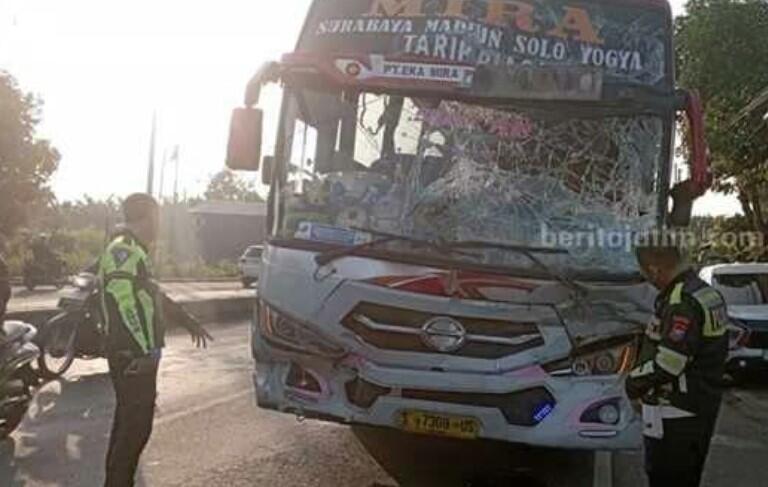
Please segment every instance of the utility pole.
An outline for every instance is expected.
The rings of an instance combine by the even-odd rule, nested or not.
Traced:
[[[171,159],[175,162],[174,174],[173,197],[174,204],[178,204],[178,189],[179,167],[179,147],[180,146],[176,145]]]
[[[176,145],[169,159],[173,161],[175,166],[174,171],[173,196],[173,203],[170,214],[170,224],[169,247],[170,251],[176,256],[185,255],[181,249],[177,247],[177,241],[183,243],[183,239],[178,239],[177,234],[179,227],[177,223],[178,201],[178,183],[179,161],[179,145]],[[177,261],[174,260],[174,266]]]
[[[164,149],[162,158],[159,184],[158,195],[158,199],[161,203],[163,199],[165,176],[165,172],[166,166],[168,159],[167,149]]]
[[[148,170],[147,179],[147,192],[149,195],[153,195],[154,187],[154,166],[157,123],[157,114],[155,110],[153,113],[149,152]]]
[[[112,206],[114,199],[115,195],[111,193],[105,201],[105,215],[104,236],[104,240],[103,247],[107,246],[109,242],[109,238],[112,232],[113,223],[112,218]]]

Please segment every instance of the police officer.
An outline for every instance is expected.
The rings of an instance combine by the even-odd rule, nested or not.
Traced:
[[[133,194],[122,203],[126,227],[117,233],[100,259],[99,271],[104,319],[107,332],[107,354],[110,372],[116,397],[116,405],[106,462],[106,487],[129,487],[134,485],[134,478],[140,455],[151,434],[155,406],[157,373],[164,337],[162,304],[172,304],[162,296],[152,278],[152,267],[149,255],[157,236],[159,223],[159,206],[152,196],[144,194]],[[178,308],[173,308],[182,325],[187,327],[198,347],[204,347],[211,337],[194,319]]]
[[[637,366],[630,374],[626,384],[627,394],[632,399],[639,399],[642,404],[644,429],[645,466],[651,487],[669,486],[682,487],[698,487],[721,403],[721,384],[728,348],[726,304],[719,293],[704,282],[685,264],[681,251],[673,245],[655,240],[653,244],[638,247],[637,256],[641,269],[651,283],[660,290],[655,306],[655,316],[647,327]]]

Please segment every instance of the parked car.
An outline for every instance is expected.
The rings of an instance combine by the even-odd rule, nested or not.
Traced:
[[[731,349],[728,360],[728,370],[733,374],[751,369],[768,368],[768,263],[733,263],[704,267],[700,272],[700,277],[721,292],[727,303],[729,316],[732,322],[731,337]]]
[[[239,260],[239,264],[241,279],[244,287],[250,287],[254,282],[258,280],[261,266],[261,261],[263,249],[263,245],[254,245],[247,248]]]

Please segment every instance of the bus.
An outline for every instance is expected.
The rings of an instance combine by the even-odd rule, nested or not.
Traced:
[[[262,66],[246,86],[244,104],[232,114],[227,167],[258,172],[269,189],[267,231],[252,328],[253,376],[258,406],[306,418],[448,438],[475,439],[567,449],[616,450],[639,446],[641,424],[624,392],[624,380],[634,363],[640,333],[651,316],[655,291],[641,278],[632,247],[633,240],[651,229],[687,224],[693,200],[704,193],[710,180],[699,97],[675,87],[671,12],[666,0],[314,0],[294,51]],[[674,185],[671,177],[677,124],[687,127],[690,178]],[[280,113],[266,113],[258,107],[263,86],[276,83],[282,90]],[[262,157],[264,117],[278,120],[274,148]]]

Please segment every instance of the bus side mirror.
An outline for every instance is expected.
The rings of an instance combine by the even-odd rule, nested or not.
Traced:
[[[260,109],[244,107],[233,109],[230,126],[230,131],[227,152],[226,166],[232,170],[251,171],[258,171],[260,166],[262,137],[263,113]]]
[[[264,185],[271,185],[272,181],[272,177],[275,164],[275,156],[264,156],[261,169],[261,180]]]
[[[682,98],[682,103],[688,122],[688,131],[689,137],[688,146],[690,151],[691,171],[691,178],[674,186],[669,194],[673,200],[673,208],[668,217],[668,223],[675,227],[685,227],[689,225],[692,217],[693,202],[705,193],[711,187],[713,178],[709,162],[708,150],[705,137],[704,118],[704,113],[701,100],[696,92],[681,92],[677,94]]]
[[[261,90],[265,84],[275,82],[279,79],[281,67],[279,63],[273,62],[265,62],[249,81],[246,88],[244,99],[244,106],[250,107],[258,104],[260,100]]]

